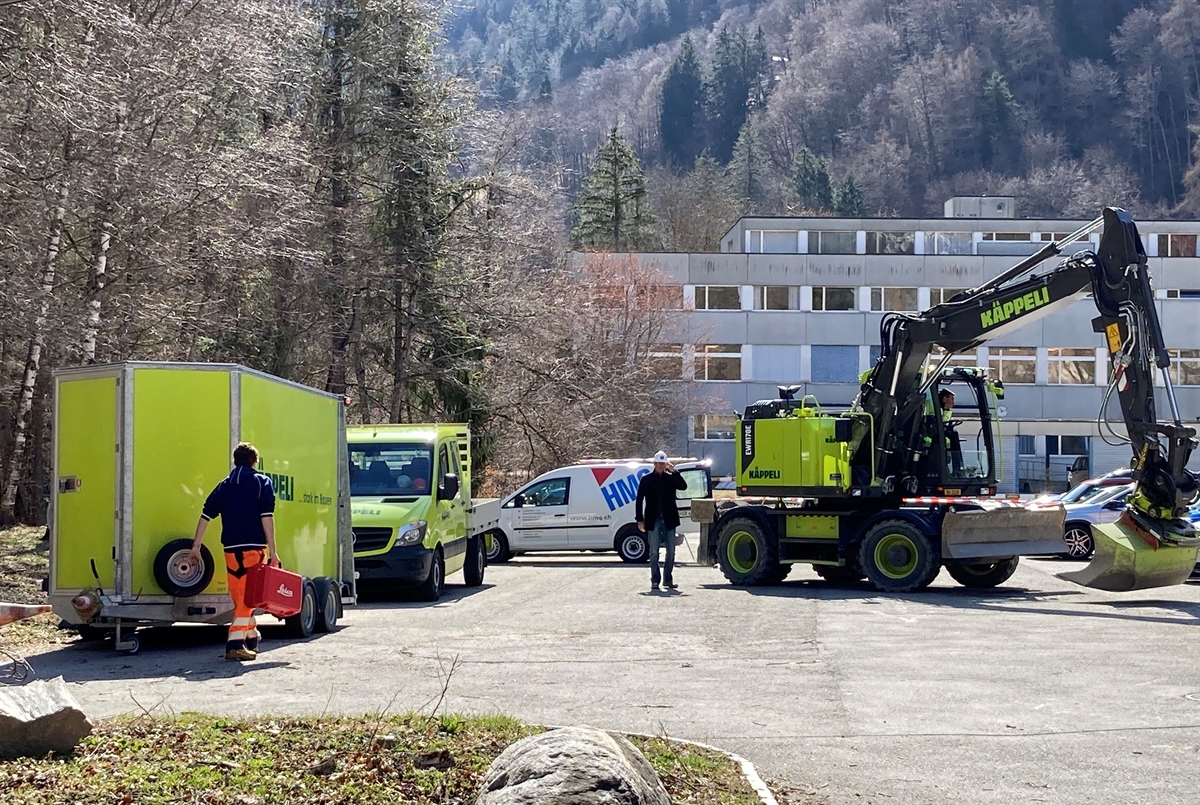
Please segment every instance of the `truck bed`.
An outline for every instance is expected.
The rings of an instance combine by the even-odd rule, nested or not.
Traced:
[[[476,536],[498,528],[500,516],[500,499],[496,498],[490,499],[473,499],[467,513],[467,530],[468,536]]]

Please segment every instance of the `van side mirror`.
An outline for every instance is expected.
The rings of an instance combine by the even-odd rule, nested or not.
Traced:
[[[523,494],[516,494],[512,499],[511,503],[514,508],[520,508],[524,507],[525,503],[525,498]]]
[[[442,478],[442,482],[439,486],[438,493],[438,501],[451,500],[456,498],[460,489],[458,476],[453,473],[445,473]]]

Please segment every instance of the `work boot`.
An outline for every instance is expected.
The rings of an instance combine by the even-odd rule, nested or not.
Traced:
[[[248,661],[256,659],[256,653],[252,652],[245,648],[231,649],[226,651],[225,658],[228,661]]]

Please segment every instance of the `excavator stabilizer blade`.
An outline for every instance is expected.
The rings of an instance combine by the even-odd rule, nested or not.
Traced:
[[[974,559],[997,558],[1026,555],[1058,555],[1067,550],[1063,537],[1065,510],[1060,506],[1039,509],[1028,509],[1017,507],[983,511],[948,512],[942,522],[942,557],[953,559]]]
[[[1156,540],[1123,515],[1116,523],[1092,526],[1095,549],[1092,560],[1087,567],[1077,571],[1058,573],[1059,577],[1086,587],[1115,592],[1123,592],[1182,584],[1186,581],[1196,565],[1198,550],[1197,545],[1179,545]]]

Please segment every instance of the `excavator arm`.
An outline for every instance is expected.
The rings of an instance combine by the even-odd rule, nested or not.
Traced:
[[[1170,363],[1151,287],[1146,255],[1132,217],[1124,210],[1107,207],[1099,218],[1058,242],[1050,243],[997,278],[915,316],[889,312],[881,321],[881,356],[864,381],[853,409],[870,414],[874,434],[856,433],[850,449],[860,456],[869,449],[885,492],[912,492],[918,483],[913,470],[920,458],[917,437],[927,390],[939,371],[926,372],[927,361],[936,346],[946,351],[943,367],[952,354],[967,351],[1055,312],[1090,293],[1100,315],[1092,321],[1094,330],[1105,336],[1110,356],[1111,378],[1098,418],[1107,435],[1130,443],[1136,489],[1116,530],[1133,548],[1097,542],[1097,563],[1079,574],[1066,574],[1074,581],[1108,589],[1130,589],[1172,582],[1195,562],[1196,538],[1183,515],[1200,490],[1195,477],[1185,468],[1197,444],[1196,429],[1183,425],[1170,376]],[[1062,253],[1063,247],[1103,227],[1098,250],[1078,252],[1047,272],[1032,274],[1041,263]],[[1155,408],[1154,372],[1161,373],[1173,420],[1160,424]],[[1107,409],[1115,390],[1124,420],[1126,437],[1107,426]],[[1133,566],[1142,545],[1158,555],[1141,560],[1142,571]],[[1151,571],[1150,566],[1170,565],[1169,571]]]

